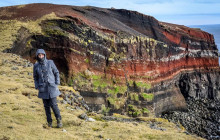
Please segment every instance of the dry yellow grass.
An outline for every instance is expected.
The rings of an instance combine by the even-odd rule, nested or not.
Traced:
[[[0,37],[1,35],[0,42],[0,51],[5,50],[3,49],[11,48],[13,45],[13,43],[16,39],[17,33],[18,35],[18,30],[22,27],[26,28],[31,34],[42,34],[42,32],[41,28],[39,24],[44,20],[49,19],[61,19],[55,15],[55,13],[51,12],[53,13],[44,16],[36,20],[32,21],[32,20],[24,22],[16,20],[0,20]]]
[[[75,140],[84,139],[88,140],[99,139],[125,140],[148,139],[164,139],[175,140],[177,139],[182,140],[201,139],[195,136],[185,134],[183,129],[178,129],[175,124],[171,123],[166,120],[158,118],[140,118],[146,122],[139,123],[127,122],[106,121],[102,121],[88,122],[84,120],[79,119],[78,116],[85,111],[79,110],[71,110],[66,108],[70,105],[61,104],[61,103],[58,104],[62,114],[64,128],[46,128],[42,126],[46,124],[46,119],[44,110],[42,100],[37,97],[37,92],[34,88],[34,82],[32,77],[33,76],[27,73],[32,73],[32,67],[23,67],[26,61],[19,57],[11,54],[7,54],[0,52],[0,80],[1,78],[0,85],[0,139],[16,139],[20,140],[41,139],[77,139]],[[152,121],[161,122],[158,126],[166,129],[166,131],[162,131],[149,128],[149,120]],[[67,90],[71,90],[75,92],[73,88],[65,86],[59,86],[60,90],[64,91]],[[23,93],[29,93],[31,96],[24,96]],[[12,67],[17,67],[19,70],[12,70]],[[122,115],[115,114],[116,117],[123,117]],[[19,63],[21,66],[15,64]],[[55,120],[54,115],[53,116],[53,120]],[[62,100],[60,97],[57,99]],[[6,59],[9,62],[5,62]],[[55,127],[55,123],[52,125]],[[65,128],[66,132],[63,131]]]

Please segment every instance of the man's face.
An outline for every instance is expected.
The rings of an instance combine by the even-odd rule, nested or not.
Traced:
[[[44,54],[40,53],[38,55],[39,58],[43,58],[44,56]]]

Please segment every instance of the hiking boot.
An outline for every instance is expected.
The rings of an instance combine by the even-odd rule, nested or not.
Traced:
[[[52,122],[48,122],[48,127],[52,128]]]
[[[57,128],[61,128],[63,125],[61,119],[57,119]]]

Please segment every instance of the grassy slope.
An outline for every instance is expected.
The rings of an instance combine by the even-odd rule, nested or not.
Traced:
[[[141,123],[132,123],[109,121],[103,121],[87,122],[78,118],[78,115],[85,111],[79,110],[73,110],[67,109],[67,105],[59,103],[59,105],[63,119],[64,129],[68,131],[63,133],[63,129],[54,128],[50,129],[43,127],[46,123],[45,113],[43,107],[42,100],[37,97],[37,92],[34,88],[34,82],[31,74],[29,75],[27,74],[32,72],[32,67],[23,67],[27,61],[16,55],[4,53],[0,52],[0,99],[0,138],[25,139],[101,139],[97,136],[101,135],[105,139],[109,138],[112,139],[182,139],[198,139],[198,137],[187,135],[185,134],[183,129],[178,129],[175,124],[167,122],[168,121],[162,119],[146,118],[143,119],[147,120],[152,120],[163,123],[157,126],[167,129],[163,131],[152,129],[149,126],[149,121]],[[68,87],[60,86],[61,91],[64,92]],[[17,67],[19,70],[12,70],[13,67]],[[62,100],[60,96],[58,100]],[[55,122],[54,125],[55,128]]]
[[[17,20],[0,20],[0,36],[1,34],[0,41],[0,51],[3,51],[4,49],[11,48],[13,45],[13,43],[16,39],[17,33],[20,28],[23,27],[27,29],[28,29],[29,32],[33,34],[42,34],[41,28],[39,24],[42,21],[48,19],[61,19],[54,14],[56,13],[52,13],[47,15],[46,15],[42,17],[37,20],[33,21],[31,20],[26,22],[22,22]]]

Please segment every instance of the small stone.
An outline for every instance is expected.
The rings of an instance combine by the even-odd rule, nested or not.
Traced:
[[[11,129],[15,128],[13,126],[8,126],[7,128]]]
[[[183,132],[188,135],[189,135],[189,132],[185,131]]]
[[[96,136],[99,138],[105,138],[101,135]]]
[[[68,109],[72,109],[70,107],[66,107]]]
[[[83,104],[83,106],[84,106],[86,110],[90,111],[90,109],[87,104]]]
[[[64,129],[61,131],[66,132],[68,131]]]
[[[166,131],[166,129],[158,127],[155,123],[151,123],[153,124],[150,124],[150,128],[153,129],[164,131]]]
[[[17,67],[12,67],[11,70],[19,70],[19,68]]]
[[[78,96],[78,100],[81,100],[79,101],[83,100],[83,97],[82,96]]]
[[[136,126],[139,124],[135,122],[132,124]]]
[[[33,64],[28,62],[27,68],[28,67],[32,67],[33,65]]]
[[[92,118],[88,118],[87,121],[92,122],[96,121],[96,120]]]
[[[67,103],[65,100],[62,100],[63,105],[64,104],[68,104]]]
[[[89,76],[93,74],[91,71],[87,70],[85,70],[85,74]]]
[[[4,64],[10,62],[8,60],[4,60],[3,62]]]
[[[66,100],[68,104],[71,104],[71,100],[68,99]]]
[[[81,110],[81,108],[77,106],[74,108],[77,110]]]
[[[87,120],[88,118],[87,114],[85,113],[84,113],[80,115],[79,118]]]

